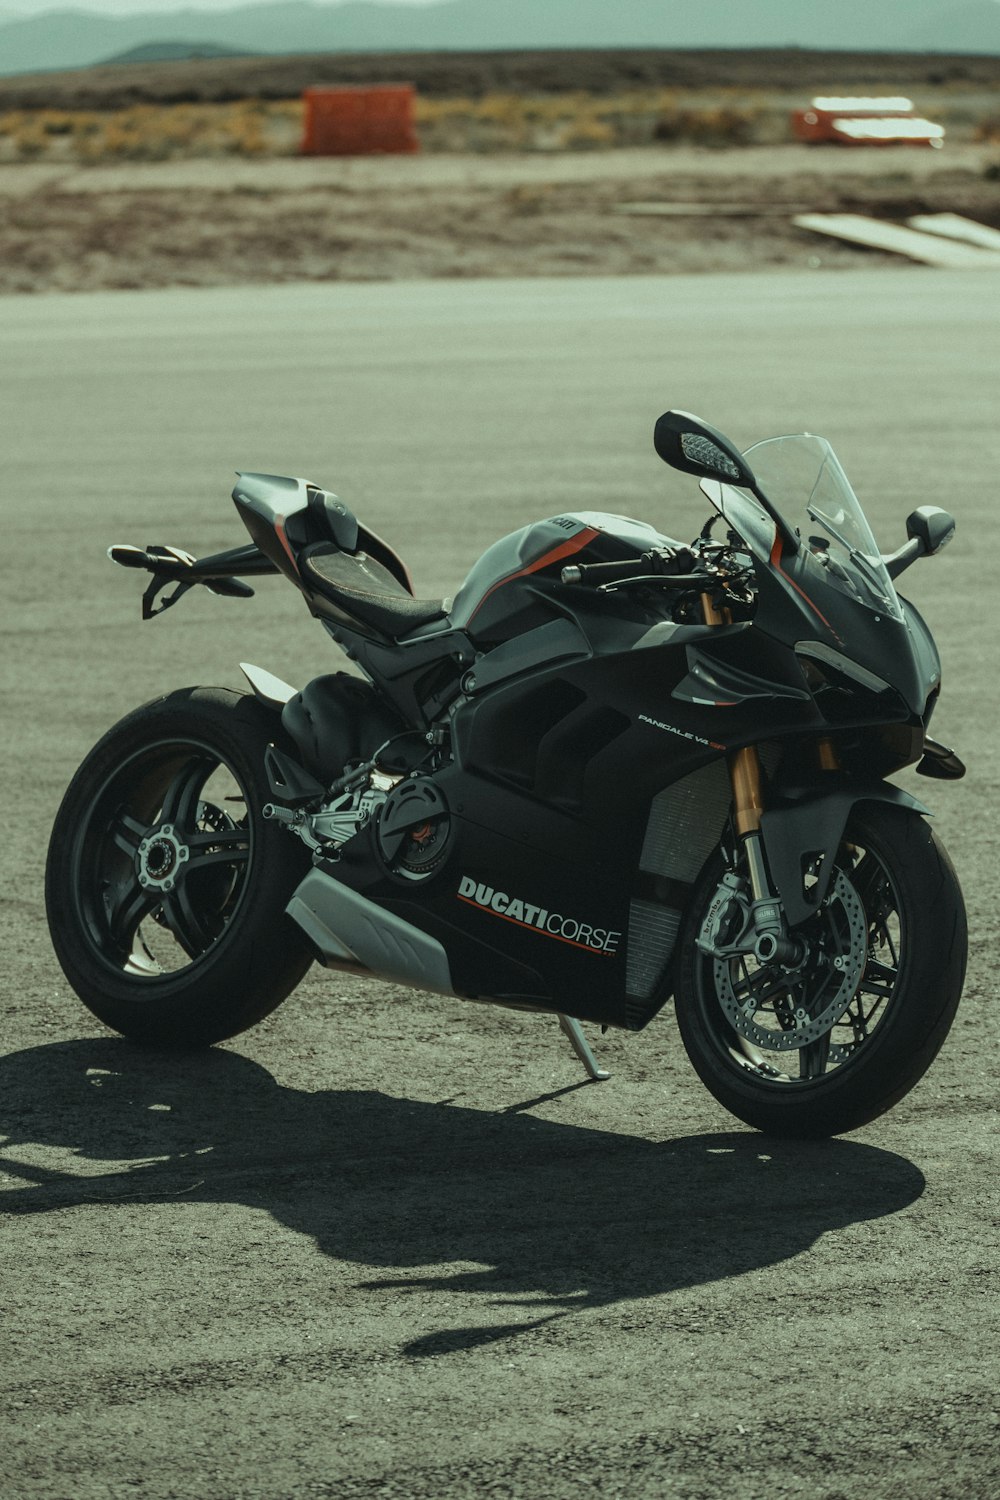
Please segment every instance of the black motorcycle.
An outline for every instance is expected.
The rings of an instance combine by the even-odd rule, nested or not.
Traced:
[[[945,511],[922,506],[907,519],[907,543],[883,556],[841,466],[826,441],[807,435],[767,440],[742,455],[722,434],[684,412],[668,411],[656,422],[655,447],[666,463],[700,477],[713,514],[689,546],[645,524],[605,513],[558,514],[497,541],[474,566],[453,601],[415,597],[405,564],[334,495],[301,479],[242,473],[232,495],[252,544],[199,560],[173,547],[111,547],[114,562],[151,572],[142,615],[158,615],[197,583],[220,595],[250,596],[245,577],[282,572],[360,672],[325,675],[297,691],[259,668],[243,665],[252,693],[197,686],[167,694],[127,715],[90,752],[68,789],[53,829],[45,888],[52,941],[70,985],[98,1018],[131,1038],[168,1047],[211,1043],[249,1028],[287,997],[312,962],[444,994],[557,1015],[592,1077],[603,1077],[579,1022],[641,1031],[673,995],[682,1042],[706,1087],[736,1117],[778,1136],[823,1136],[856,1128],[888,1109],[921,1078],[945,1038],[959,1001],[967,953],[966,917],[956,876],[913,794],[884,779],[908,766],[939,780],[961,777],[962,761],[926,733],[941,687],[939,657],[927,625],[892,583],[917,558],[939,552],[955,531]]]

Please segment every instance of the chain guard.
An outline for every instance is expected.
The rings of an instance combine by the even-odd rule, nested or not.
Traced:
[[[860,898],[844,871],[838,869],[821,908],[798,932],[808,942],[808,955],[802,964],[789,970],[778,964],[759,966],[752,975],[785,977],[786,1018],[779,1016],[778,1005],[768,1011],[777,1024],[763,1027],[754,1019],[766,1007],[751,994],[744,1001],[737,996],[735,982],[746,975],[741,958],[717,958],[711,963],[716,993],[728,1021],[739,1035],[756,1046],[772,1051],[791,1051],[812,1044],[829,1031],[843,1015],[857,991],[864,970],[867,952],[867,919]],[[831,973],[838,973],[841,977],[827,998],[826,989]],[[811,1000],[810,990],[819,993]],[[816,1003],[823,1007],[814,1013]],[[780,1001],[780,990],[774,998]]]

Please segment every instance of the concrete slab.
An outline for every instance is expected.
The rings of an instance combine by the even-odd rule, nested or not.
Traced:
[[[988,250],[1000,252],[1000,231],[960,215],[949,213],[916,215],[908,219],[907,224],[915,230],[967,243]]]
[[[795,216],[793,222],[799,227],[855,243],[900,254],[925,264],[954,269],[1000,268],[1000,254],[974,246],[948,241],[937,235],[925,234],[913,229],[859,215],[847,214],[805,214]]]

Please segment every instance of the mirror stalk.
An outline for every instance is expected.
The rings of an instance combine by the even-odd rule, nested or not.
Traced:
[[[883,555],[882,560],[890,578],[894,579],[925,554],[926,550],[920,538],[911,538],[893,554]]]

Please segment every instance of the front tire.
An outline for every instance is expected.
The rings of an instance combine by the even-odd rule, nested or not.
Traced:
[[[67,790],[53,827],[46,869],[46,905],[52,944],[68,981],[86,1007],[106,1025],[139,1042],[176,1047],[205,1045],[236,1035],[267,1015],[290,993],[309,967],[311,956],[305,938],[285,912],[287,901],[309,866],[306,849],[260,811],[270,796],[264,773],[264,750],[282,734],[276,717],[249,695],[218,688],[183,689],[139,708],[113,727],[87,756]]]
[[[865,803],[853,809],[837,861],[838,870],[823,910],[799,928],[812,958],[795,971],[741,957],[718,961],[697,948],[697,938],[724,871],[721,859],[711,862],[693,898],[685,933],[676,991],[678,1025],[687,1054],[706,1087],[725,1108],[748,1124],[777,1137],[826,1137],[859,1128],[895,1105],[925,1074],[947,1035],[960,999],[967,954],[967,926],[960,888],[949,858],[920,815],[881,803]],[[845,1008],[813,1039],[808,1017],[830,1015],[839,1010],[837,975],[854,962],[858,976],[844,992]]]

